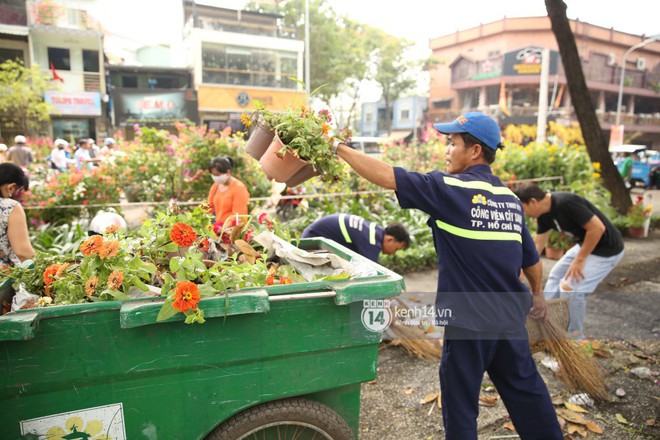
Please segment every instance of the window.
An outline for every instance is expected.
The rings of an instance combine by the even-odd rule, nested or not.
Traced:
[[[8,60],[19,60],[24,61],[24,57],[23,50],[19,49],[12,49],[0,48],[0,64]]]
[[[122,87],[125,88],[136,88],[138,87],[138,83],[137,76],[133,75],[125,75],[123,76],[122,77]]]
[[[402,111],[401,109],[400,120],[402,121],[406,121],[410,120],[410,110],[408,109],[403,109]]]
[[[48,47],[48,58],[49,66],[52,65],[55,69],[60,70],[71,70],[70,57],[70,53],[69,49],[59,48],[54,48]]]
[[[156,83],[155,87],[157,88],[166,89],[171,89],[178,88],[178,82],[175,78],[167,77],[155,77]]]
[[[99,72],[99,52],[95,50],[83,50],[83,70],[86,72]]]
[[[373,113],[366,113],[365,116],[365,123],[367,124],[371,124],[373,121]]]
[[[202,51],[203,69],[203,82],[208,83],[285,88],[289,89],[296,88],[296,83],[288,78],[297,76],[298,57],[296,53],[268,49],[239,46],[211,45],[213,44],[203,45]]]

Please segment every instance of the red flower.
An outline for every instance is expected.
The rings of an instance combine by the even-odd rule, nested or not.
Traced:
[[[204,252],[206,252],[208,251],[210,247],[210,243],[208,239],[207,238],[203,238],[198,244],[198,248]]]
[[[269,286],[274,285],[275,283],[275,276],[272,274],[271,274],[267,276],[266,281],[266,285]]]
[[[264,222],[268,220],[268,215],[267,213],[263,213],[258,216],[258,222],[259,224],[263,224]]]
[[[217,222],[213,224],[213,230],[216,235],[220,235],[220,234],[222,230],[223,224],[219,222]]]
[[[43,277],[44,285],[49,286],[56,280],[56,276],[59,270],[60,266],[59,264],[54,264],[50,266],[44,271]]]
[[[196,308],[198,303],[201,299],[197,285],[189,281],[183,281],[176,284],[176,291],[172,305],[176,309],[182,312],[186,312]]]
[[[188,225],[184,223],[180,222],[173,225],[170,231],[170,237],[172,241],[181,247],[188,247],[192,245],[196,240],[197,236],[194,230]]]
[[[102,259],[111,258],[117,255],[119,248],[119,241],[110,241],[102,244],[98,252],[99,257]]]
[[[252,229],[248,229],[245,233],[243,239],[244,241],[248,242],[253,238],[254,232]]]
[[[93,254],[97,254],[101,248],[103,241],[103,237],[99,235],[94,235],[89,239],[84,242],[80,245],[80,249],[81,253],[85,256],[90,256]]]

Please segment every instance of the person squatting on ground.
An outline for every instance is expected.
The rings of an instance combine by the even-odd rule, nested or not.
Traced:
[[[398,250],[407,248],[410,243],[410,237],[403,225],[395,222],[384,228],[357,215],[337,214],[332,214],[316,220],[303,231],[301,238],[318,237],[328,238],[348,248],[372,261],[377,262],[381,252],[386,255],[393,254]]]
[[[234,165],[234,161],[231,157],[219,156],[211,160],[209,167],[209,171],[214,182],[210,189],[207,201],[213,211],[217,222],[223,224],[228,217],[235,214],[243,215],[248,213],[248,206],[250,195],[245,184],[231,175]]]
[[[526,215],[537,219],[538,225],[534,241],[539,254],[546,245],[551,229],[566,233],[576,244],[553,266],[544,289],[545,299],[562,298],[567,297],[570,317],[568,332],[579,338],[584,338],[583,329],[586,312],[586,296],[591,295],[599,284],[621,260],[624,254],[624,242],[620,233],[602,212],[583,197],[568,192],[557,192],[547,193],[534,184],[525,184],[515,190],[522,203]]]
[[[446,124],[434,124],[437,131],[448,135],[449,144],[446,151],[447,172],[433,171],[425,174],[410,172],[354,150],[336,140],[337,152],[359,175],[384,188],[395,190],[400,206],[405,209],[419,209],[430,215],[428,223],[432,230],[438,258],[438,281],[436,309],[449,319],[445,332],[440,374],[443,418],[446,439],[476,439],[479,398],[484,370],[488,373],[501,396],[521,439],[564,439],[549,394],[532,358],[525,325],[528,314],[544,320],[548,309],[541,290],[542,271],[540,260],[531,236],[525,225],[522,205],[515,195],[492,173],[490,167],[501,144],[499,127],[493,119],[481,113],[469,112]],[[519,278],[521,267],[532,286],[533,295]]]

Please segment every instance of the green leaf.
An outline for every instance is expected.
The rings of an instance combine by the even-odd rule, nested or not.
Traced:
[[[621,414],[616,412],[615,417],[617,421],[618,422],[622,424],[629,424],[629,423],[625,417]]]
[[[173,308],[172,304],[173,300],[169,298],[165,300],[165,301],[162,307],[157,316],[157,321],[163,321],[171,318],[176,315],[179,311]]]
[[[199,294],[200,292],[200,297],[210,297],[215,295],[218,291],[213,286],[211,282],[207,282],[207,283],[198,286]]]
[[[169,266],[171,272],[177,272],[181,266],[181,259],[178,257],[174,257],[170,259]]]
[[[331,275],[323,277],[317,279],[317,281],[330,281],[343,280],[350,279],[350,274],[346,273],[340,273],[342,274]]]
[[[171,242],[167,244],[160,247],[159,250],[165,252],[176,252],[179,250],[179,246],[175,243],[173,242]]]

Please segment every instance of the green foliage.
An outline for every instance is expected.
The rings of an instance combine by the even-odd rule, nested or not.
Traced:
[[[572,247],[573,243],[565,233],[557,231],[553,229],[551,229],[547,244],[550,248],[566,251]]]
[[[87,238],[87,223],[76,222],[72,224],[64,224],[60,225],[46,224],[40,226],[37,230],[29,229],[30,236],[30,240],[35,251],[42,252],[49,252],[62,255],[67,254],[74,254],[78,249],[82,241]]]
[[[40,128],[41,123],[50,119],[50,113],[53,108],[50,104],[46,103],[43,98],[45,91],[52,88],[49,82],[49,75],[42,72],[37,64],[29,68],[25,67],[22,61],[7,60],[0,65],[0,107],[0,118],[6,126],[16,127],[26,134],[36,134]]]

